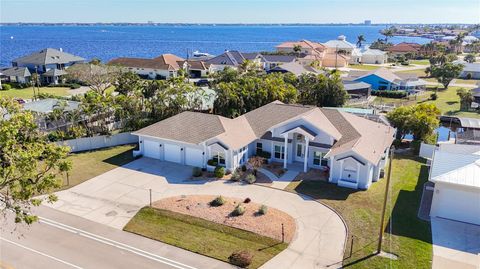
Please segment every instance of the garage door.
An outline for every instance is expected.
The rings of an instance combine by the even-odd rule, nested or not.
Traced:
[[[144,140],[144,156],[147,157],[156,159],[160,159],[160,143],[158,142],[148,140]]]
[[[199,167],[203,167],[203,151],[198,149],[193,148],[189,148],[187,147],[186,149],[185,162],[187,165]]]
[[[475,191],[469,192],[457,189],[443,187],[435,194],[438,205],[436,207],[437,210],[436,215],[440,217],[480,225],[480,191]]]
[[[181,147],[176,145],[170,144],[165,144],[164,147],[164,157],[165,161],[173,162],[177,163],[181,163]]]

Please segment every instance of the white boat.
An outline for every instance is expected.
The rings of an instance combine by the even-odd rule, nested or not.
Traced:
[[[200,52],[197,50],[198,51],[194,51],[192,55],[194,56],[192,57],[199,57],[197,58],[204,57],[212,57],[214,56],[208,53],[202,52]]]

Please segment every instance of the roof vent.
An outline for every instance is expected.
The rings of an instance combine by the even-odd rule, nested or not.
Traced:
[[[338,40],[345,41],[346,40],[346,36],[345,35],[341,35],[337,37]]]

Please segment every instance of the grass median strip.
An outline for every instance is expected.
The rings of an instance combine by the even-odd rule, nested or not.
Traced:
[[[136,214],[124,228],[125,231],[131,232],[178,247],[223,261],[228,262],[228,257],[235,251],[247,251],[253,254],[252,264],[248,268],[257,268],[287,248],[288,244],[277,240],[250,232],[215,223],[199,218],[164,210],[145,207]]]

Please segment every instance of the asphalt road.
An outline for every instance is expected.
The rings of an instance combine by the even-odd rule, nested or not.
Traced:
[[[147,251],[144,247],[140,248],[121,240],[133,238],[133,243],[140,243],[136,239],[142,241],[147,239],[118,230],[104,233],[100,230],[89,231],[82,226],[81,219],[77,220],[80,225],[72,225],[71,219],[65,224],[49,218],[41,218],[40,222],[29,226],[25,225],[14,225],[12,214],[8,214],[6,218],[2,215],[0,234],[0,268],[56,269],[71,268],[148,268],[169,269],[173,268],[184,269],[195,269],[205,268],[205,260],[201,257],[185,255],[180,249],[172,253],[175,260],[171,257],[167,258],[154,251],[163,247],[154,245],[158,242],[146,242],[152,248]],[[175,261],[184,258],[190,263],[199,265],[194,267]],[[197,258],[198,263],[194,262]]]

